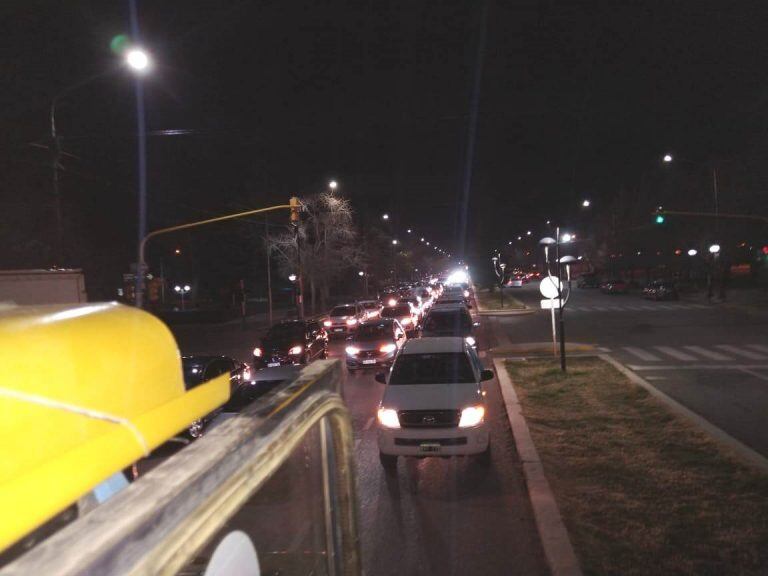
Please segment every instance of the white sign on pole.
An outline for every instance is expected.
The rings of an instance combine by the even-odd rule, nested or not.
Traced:
[[[559,299],[542,299],[540,302],[542,309],[560,309],[560,303]]]
[[[551,299],[557,298],[560,290],[562,289],[562,283],[556,276],[546,276],[540,283],[540,291],[544,298]]]

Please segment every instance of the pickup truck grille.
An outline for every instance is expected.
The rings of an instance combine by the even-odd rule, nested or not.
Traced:
[[[406,428],[450,428],[458,426],[461,414],[459,410],[403,410],[398,412],[398,415],[401,427]]]

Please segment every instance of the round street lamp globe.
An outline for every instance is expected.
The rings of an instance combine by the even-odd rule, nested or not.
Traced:
[[[389,219],[389,215],[386,213],[385,212],[382,216],[383,221],[384,220],[388,220]]]
[[[571,241],[572,239],[572,235],[568,233],[566,233],[562,235],[561,240],[563,243],[567,243]]]
[[[183,288],[185,292],[189,292],[191,289],[192,288],[188,285],[185,285]]]
[[[398,240],[397,239],[393,239],[392,242],[393,245],[397,245],[398,244]]]
[[[360,277],[363,277],[365,273],[363,272],[365,271],[359,271],[358,274]]]
[[[709,248],[709,252],[712,254],[718,254],[720,251],[720,245],[718,244],[712,244]]]
[[[290,274],[288,277],[289,281],[294,282],[297,278],[298,277],[294,274]]]
[[[331,190],[335,190],[338,186],[338,185],[337,181],[333,180],[332,179],[329,183],[329,187]]]
[[[174,291],[177,292],[181,292],[181,287],[179,285],[175,285],[177,286],[174,286]]]
[[[585,207],[585,208],[590,206],[591,204],[590,200],[586,199],[582,201],[582,206]]]
[[[147,70],[150,64],[149,56],[145,51],[138,48],[128,50],[125,57],[126,62],[130,68],[138,72],[143,72]]]
[[[667,154],[663,156],[663,160],[664,162],[669,163],[673,161],[673,159],[672,155],[668,154]]]
[[[695,249],[689,249],[687,252],[688,255],[692,257],[697,255],[698,251]]]

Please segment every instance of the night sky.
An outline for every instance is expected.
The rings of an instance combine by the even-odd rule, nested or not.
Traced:
[[[142,33],[156,64],[146,81],[149,139],[149,228],[283,200],[322,189],[329,178],[336,178],[363,220],[389,210],[403,229],[410,226],[455,252],[458,202],[460,197],[481,2],[195,1],[139,2]],[[706,169],[661,166],[659,159],[667,150],[698,163],[721,166],[724,192],[721,209],[766,211],[768,127],[768,10],[760,2],[536,2],[524,1],[489,2],[469,216],[471,252],[479,253],[520,230],[541,225],[547,217],[566,223],[576,220],[581,198],[589,197],[598,213],[621,190],[647,186],[649,198],[674,208],[675,189],[668,180],[685,178],[687,187],[706,186]],[[49,158],[46,146],[48,104],[60,90],[98,73],[105,75],[62,98],[57,117],[66,153],[62,184],[70,250],[109,276],[125,271],[135,249],[136,196],[135,105],[131,79],[109,47],[111,38],[129,30],[127,1],[4,1],[0,13],[0,180],[2,268],[43,265],[52,225]],[[185,135],[161,135],[167,130],[186,130]]]

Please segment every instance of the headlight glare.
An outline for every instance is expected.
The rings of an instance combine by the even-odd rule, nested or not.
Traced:
[[[400,427],[399,419],[396,410],[389,408],[379,408],[377,416],[378,416],[378,420],[381,426],[387,428],[399,429]]]
[[[471,406],[463,409],[460,418],[459,427],[462,428],[474,427],[482,423],[484,419],[485,408],[481,405]]]

